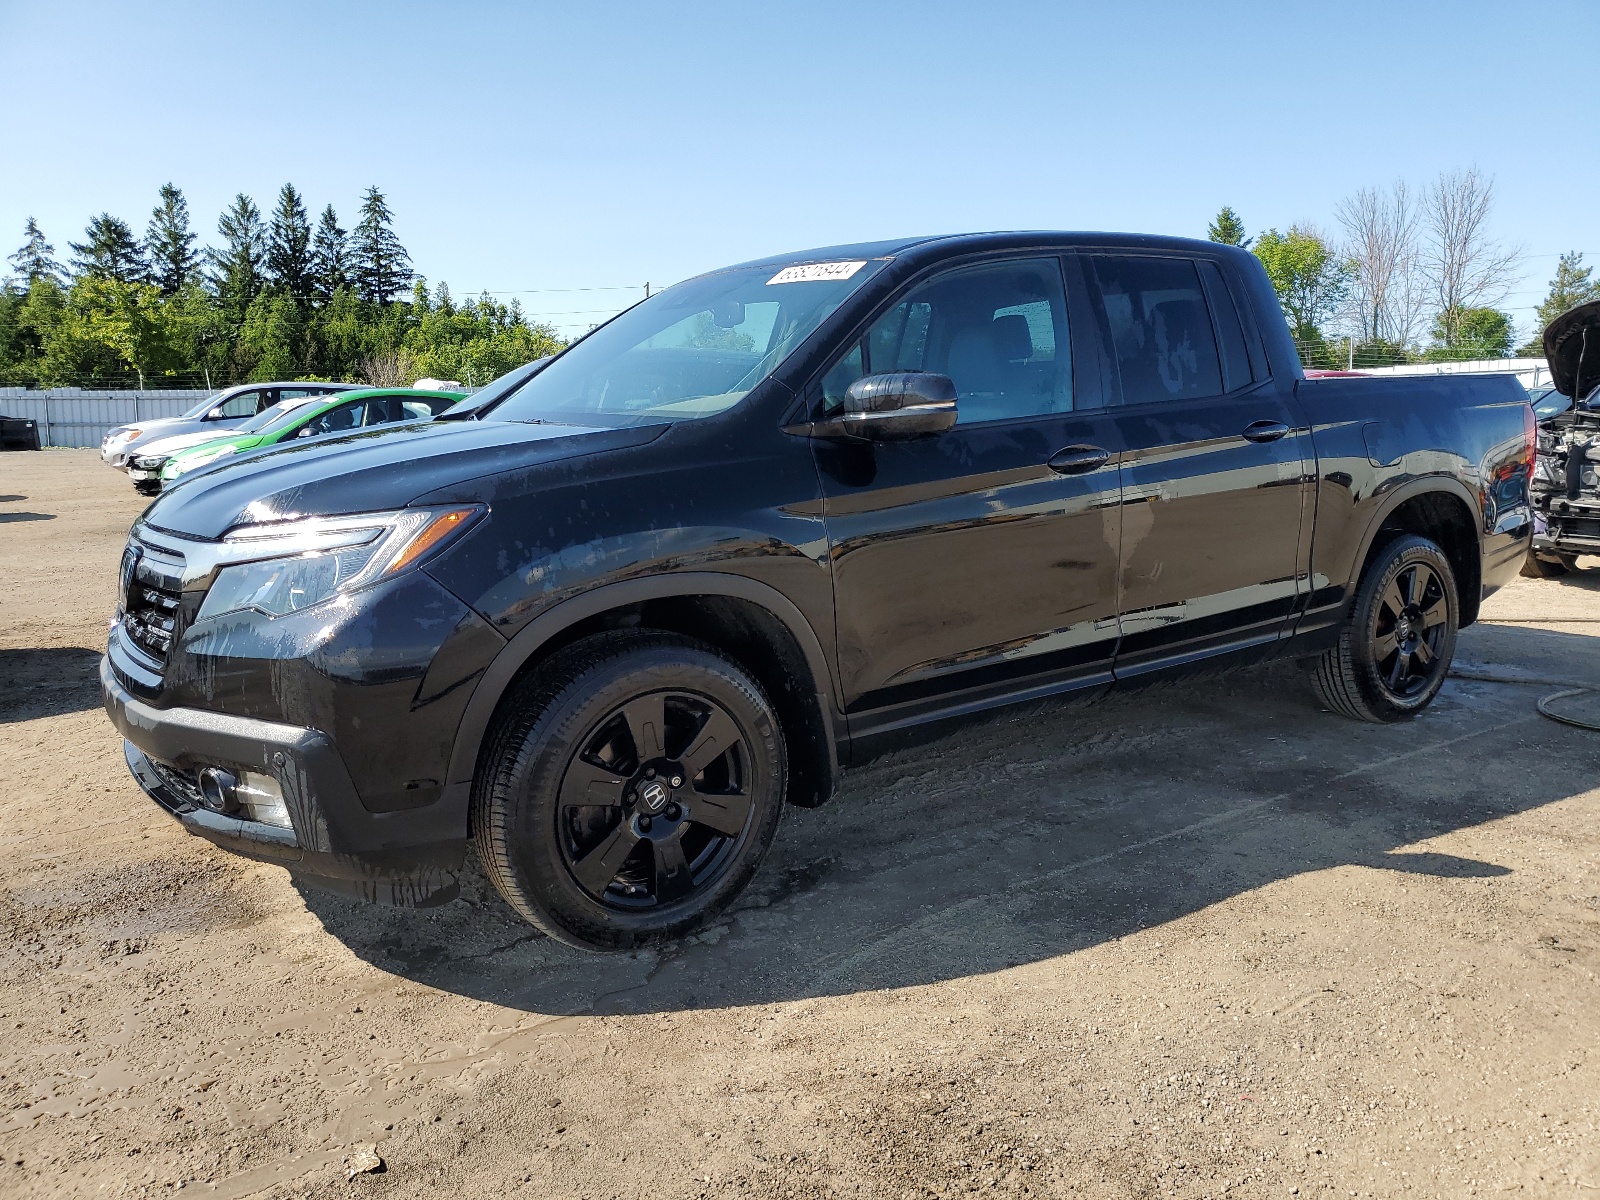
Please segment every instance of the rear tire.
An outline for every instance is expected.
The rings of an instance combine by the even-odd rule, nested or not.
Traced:
[[[1520,572],[1523,577],[1538,578],[1557,578],[1567,575],[1575,566],[1576,556],[1563,556],[1554,560],[1541,558],[1530,550],[1525,559]]]
[[[741,669],[704,644],[667,634],[618,632],[589,637],[561,651],[507,696],[475,778],[472,816],[474,842],[490,880],[519,914],[555,939],[586,950],[623,950],[680,936],[714,916],[747,885],[773,842],[786,790],[786,756],[781,727],[764,693]]]
[[[1451,566],[1439,546],[1426,538],[1405,534],[1384,546],[1364,571],[1337,645],[1327,650],[1315,664],[1313,682],[1320,699],[1329,709],[1354,719],[1384,724],[1409,718],[1427,708],[1442,686],[1453,655],[1458,625],[1458,596]]]

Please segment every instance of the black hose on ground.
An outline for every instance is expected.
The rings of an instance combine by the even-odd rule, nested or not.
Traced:
[[[1553,711],[1548,707],[1551,702],[1579,695],[1587,694],[1594,689],[1579,687],[1564,690],[1545,696],[1538,701],[1536,707],[1538,712],[1545,717],[1563,724],[1591,731],[1600,732],[1600,723],[1583,720]]]

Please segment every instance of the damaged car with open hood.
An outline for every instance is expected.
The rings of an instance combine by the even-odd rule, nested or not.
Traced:
[[[1533,544],[1523,573],[1530,576],[1560,577],[1575,568],[1579,555],[1600,555],[1600,300],[1575,307],[1549,324],[1542,339],[1556,393],[1570,402],[1541,405],[1539,416],[1538,463],[1530,487],[1535,523]]]

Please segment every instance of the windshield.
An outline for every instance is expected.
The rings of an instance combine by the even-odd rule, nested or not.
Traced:
[[[1543,419],[1564,412],[1571,406],[1571,400],[1551,387],[1536,388],[1530,395],[1530,401],[1533,405],[1536,417]]]
[[[260,433],[279,428],[288,423],[292,415],[311,402],[326,400],[326,395],[312,397],[298,397],[282,401],[262,411],[249,420],[236,427],[233,433]]]
[[[613,427],[707,417],[728,410],[771,373],[840,304],[885,264],[880,260],[729,269],[692,279],[645,300],[576,343],[485,416],[489,420],[540,421]]]

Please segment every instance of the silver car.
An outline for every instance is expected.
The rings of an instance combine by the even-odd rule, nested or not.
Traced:
[[[114,467],[126,468],[130,453],[153,441],[190,433],[220,434],[284,400],[325,396],[364,385],[336,383],[257,383],[242,385],[214,394],[181,416],[148,420],[114,427],[104,435],[101,448],[103,461]]]

